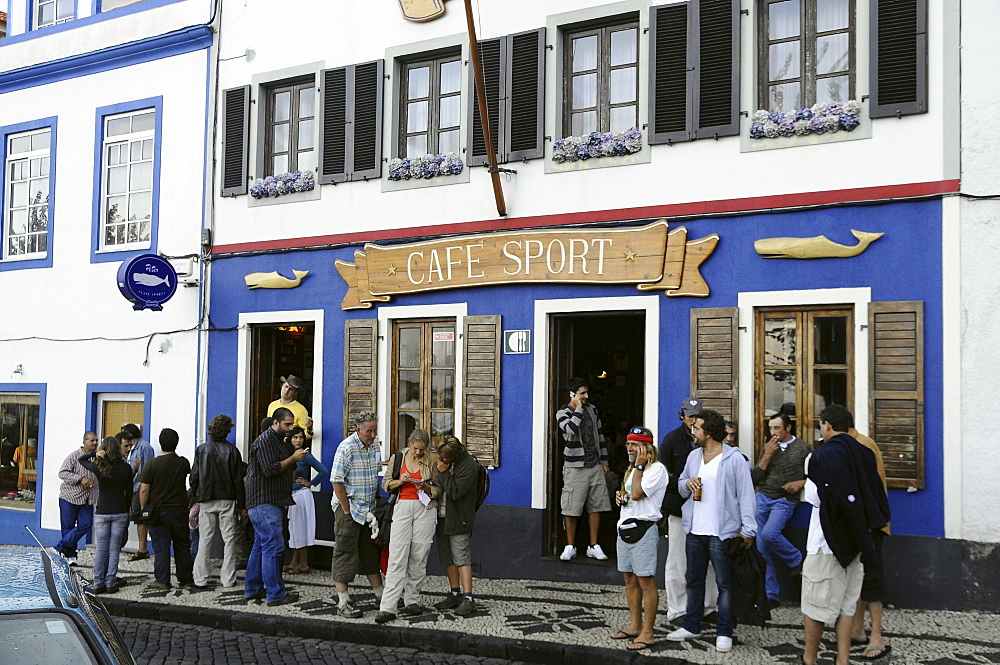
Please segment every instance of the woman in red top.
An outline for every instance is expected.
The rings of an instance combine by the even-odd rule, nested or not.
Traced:
[[[383,490],[396,495],[391,528],[388,568],[379,612],[374,619],[378,623],[385,623],[394,619],[398,600],[402,594],[405,605],[400,614],[414,616],[429,611],[419,603],[419,589],[426,575],[426,564],[436,525],[437,504],[440,488],[434,484],[428,449],[430,438],[426,430],[416,429],[408,439],[408,448],[396,452],[389,458],[388,469],[383,480]],[[398,476],[394,472],[399,456],[402,456]]]

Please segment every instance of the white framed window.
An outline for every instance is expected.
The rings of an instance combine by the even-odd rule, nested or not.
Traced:
[[[142,249],[150,247],[152,222],[156,113],[155,109],[144,109],[105,117],[102,149],[101,208],[101,231],[99,249],[104,250]]]
[[[31,259],[45,256],[47,249],[50,191],[49,181],[51,128],[44,128],[7,136],[5,174],[4,235],[3,260]]]
[[[47,27],[67,22],[74,18],[75,0],[33,0],[34,29]]]

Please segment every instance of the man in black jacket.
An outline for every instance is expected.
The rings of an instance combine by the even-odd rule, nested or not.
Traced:
[[[472,614],[476,608],[472,591],[472,565],[470,545],[475,518],[479,477],[479,464],[456,437],[449,436],[438,449],[439,458],[437,463],[435,479],[444,491],[443,508],[439,508],[439,516],[444,511],[444,517],[439,517],[436,538],[440,562],[446,570],[452,593],[434,606],[438,609],[452,609],[458,615]]]
[[[245,504],[242,457],[238,448],[228,442],[226,438],[235,424],[228,415],[217,415],[208,426],[209,441],[196,448],[190,480],[196,502],[201,504],[199,514],[199,548],[194,564],[194,582],[196,587],[203,588],[208,585],[211,547],[217,530],[221,529],[224,546],[224,556],[220,574],[222,585],[227,588],[235,587],[238,527],[237,512]]]
[[[854,422],[847,408],[834,404],[823,410],[819,417],[823,443],[806,460],[807,481],[804,498],[814,506],[810,521],[802,577],[802,611],[805,617],[805,644],[803,663],[813,665],[817,661],[819,643],[825,623],[835,623],[837,640],[837,665],[848,665],[853,614],[861,591],[864,567],[880,565],[870,533],[886,525],[890,517],[887,497],[879,476],[874,454],[846,433]]]
[[[678,416],[681,421],[681,425],[663,437],[659,449],[659,460],[668,470],[669,480],[661,511],[665,518],[668,530],[668,550],[665,569],[665,589],[667,600],[667,619],[672,622],[682,619],[687,612],[686,577],[687,562],[685,546],[686,537],[681,518],[681,506],[686,500],[680,496],[677,483],[690,453],[696,445],[691,429],[695,423],[696,415],[702,411],[702,402],[693,396],[683,400]],[[716,611],[718,591],[713,569],[709,566],[706,584],[705,609],[706,614]]]

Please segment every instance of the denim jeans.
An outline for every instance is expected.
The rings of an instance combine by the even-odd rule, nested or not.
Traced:
[[[128,527],[128,513],[119,514],[95,514],[93,527],[96,550],[94,562],[94,574],[93,587],[100,588],[115,586],[119,560],[120,548],[117,546],[121,539],[122,534]]]
[[[717,536],[694,535],[689,533],[686,537],[686,551],[687,563],[686,580],[687,610],[683,625],[685,629],[694,633],[701,633],[701,621],[704,614],[705,585],[708,565],[710,560],[714,570],[718,587],[718,610],[717,635],[731,637],[736,623],[733,614],[733,575],[731,562],[724,549],[723,541]]]
[[[245,596],[250,597],[256,595],[266,589],[266,602],[274,602],[286,596],[285,586],[281,572],[281,565],[284,552],[283,524],[286,508],[266,504],[262,504],[249,509],[249,515],[255,531],[255,535],[247,566],[245,581]]]
[[[759,492],[756,495],[756,519],[758,530],[756,544],[766,563],[766,596],[773,600],[780,600],[780,590],[777,578],[775,565],[780,558],[790,569],[800,564],[803,559],[802,553],[784,537],[782,532],[795,509],[796,503],[784,498],[772,499]]]
[[[54,548],[68,558],[77,556],[77,550],[79,541],[82,537],[90,535],[93,522],[94,506],[90,504],[76,505],[60,497],[59,502],[62,539]]]
[[[190,531],[188,521],[188,513],[187,509],[170,511],[159,509],[157,523],[149,525],[149,531],[155,551],[154,560],[154,575],[156,582],[170,584],[170,555],[172,544],[176,568],[175,572],[179,584],[184,585],[193,583],[193,561],[191,554]]]

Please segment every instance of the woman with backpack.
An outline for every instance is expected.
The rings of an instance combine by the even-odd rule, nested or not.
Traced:
[[[96,548],[94,567],[93,589],[95,594],[118,592],[117,575],[120,549],[119,545],[128,526],[128,512],[132,502],[133,484],[133,468],[125,461],[119,439],[113,436],[104,438],[97,450],[83,455],[79,459],[80,465],[97,475],[99,498],[95,511],[93,531]]]
[[[435,473],[428,452],[430,437],[425,430],[415,429],[408,438],[408,447],[395,453],[390,457],[387,470],[382,482],[383,489],[389,493],[394,504],[390,534],[388,568],[379,611],[375,618],[376,623],[385,623],[394,619],[398,600],[402,595],[405,606],[398,612],[409,617],[430,611],[419,603],[419,590],[426,574],[426,565],[435,530],[438,498],[441,491],[434,479]]]

